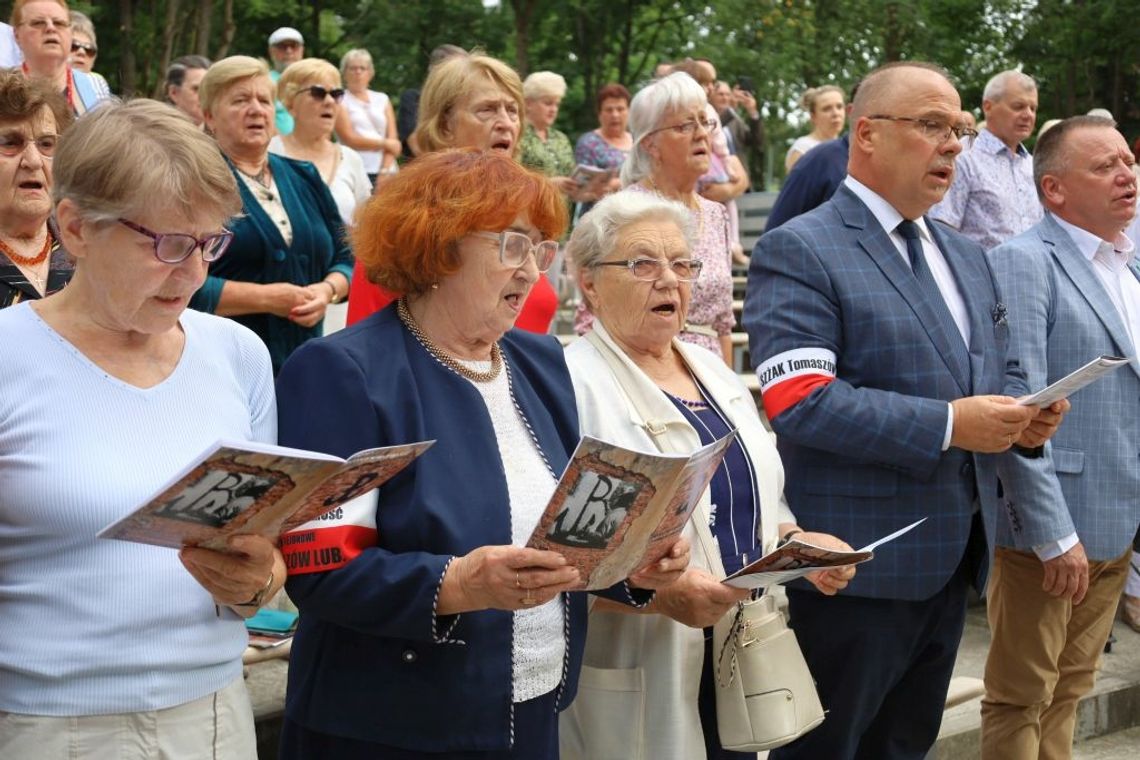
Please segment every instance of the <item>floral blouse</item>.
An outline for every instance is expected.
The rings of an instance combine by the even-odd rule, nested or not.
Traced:
[[[577,142],[574,153],[575,160],[579,164],[597,167],[603,169],[617,169],[621,167],[628,155],[629,151],[614,147],[603,138],[595,129],[581,135]]]
[[[692,252],[693,258],[704,262],[699,278],[691,284],[691,295],[686,325],[713,330],[719,337],[730,334],[735,324],[732,301],[733,289],[728,232],[729,228],[728,215],[724,205],[698,196],[699,209],[689,210],[698,229],[698,240]],[[724,355],[718,337],[683,330],[678,337],[683,341],[702,346],[719,356]],[[576,314],[575,329],[578,334],[584,334],[592,327],[593,316],[582,302]],[[639,182],[626,188],[621,192],[656,192]]]
[[[526,124],[520,143],[519,162],[526,167],[536,170],[549,177],[567,177],[573,174],[575,168],[574,151],[568,137],[562,132],[553,128],[548,129],[545,143],[539,136],[531,124]]]

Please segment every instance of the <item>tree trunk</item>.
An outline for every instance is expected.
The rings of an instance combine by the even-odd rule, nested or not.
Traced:
[[[234,20],[233,5],[233,0],[224,0],[223,11],[223,26],[221,38],[215,53],[213,60],[219,60],[227,56],[236,33],[236,25]]]
[[[529,72],[529,34],[531,21],[535,7],[535,0],[510,0],[514,13],[515,29],[516,69],[521,79],[525,79]]]
[[[134,51],[133,0],[119,0],[120,32],[123,45],[121,59],[121,93],[123,97],[130,97],[135,93],[137,81],[137,66]]]
[[[162,101],[166,95],[163,91],[166,71],[169,67],[173,56],[174,40],[178,23],[178,16],[180,4],[180,0],[167,0],[162,33],[162,45],[160,57],[160,68],[158,80],[152,90],[152,97]]]
[[[195,53],[204,56],[209,56],[210,32],[213,4],[212,0],[199,0],[197,21],[196,28],[196,36]]]

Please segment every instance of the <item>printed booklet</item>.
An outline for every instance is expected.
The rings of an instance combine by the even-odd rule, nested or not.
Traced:
[[[585,590],[597,590],[610,587],[637,570],[662,558],[676,540],[736,435],[736,430],[687,456],[633,451],[583,436],[527,546],[562,553],[580,572]]]
[[[843,551],[819,547],[793,538],[783,545],[726,578],[722,583],[739,588],[757,589],[780,584],[803,577],[812,571],[858,564],[873,559],[876,548],[908,532],[925,521],[925,517],[858,550],[852,551]]]
[[[237,534],[258,534],[274,540],[282,533],[329,513],[345,503],[382,485],[435,443],[431,441],[364,450],[344,460],[327,454],[251,442],[221,441],[212,446],[140,508],[97,533],[101,537],[174,548],[190,545],[225,551],[227,537]]]

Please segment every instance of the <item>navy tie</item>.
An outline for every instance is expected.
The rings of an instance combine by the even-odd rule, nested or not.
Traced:
[[[938,286],[926,262],[918,226],[912,221],[904,219],[895,229],[904,238],[913,273],[922,291],[924,299],[935,313],[942,326],[952,351],[952,363],[956,365],[967,388],[971,387],[969,358],[965,342]]]

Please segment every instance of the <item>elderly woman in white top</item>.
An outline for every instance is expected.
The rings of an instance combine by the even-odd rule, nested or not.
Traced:
[[[146,502],[172,477],[219,439],[274,441],[277,432],[274,393],[269,353],[253,333],[233,322],[185,308],[207,275],[207,263],[223,254],[232,236],[222,225],[241,209],[235,180],[213,142],[170,106],[144,99],[125,104],[107,104],[79,120],[63,137],[53,159],[55,211],[63,241],[76,260],[71,285],[54,295],[0,310],[0,340],[6,359],[0,378],[0,757],[50,759],[76,757],[110,758],[147,757],[209,757],[246,760],[256,754],[253,719],[242,676],[241,656],[248,641],[243,621],[285,581],[281,553],[262,536],[241,536],[231,542],[232,554],[192,548],[174,549],[96,538],[97,531]]]
[[[269,144],[269,152],[312,163],[329,189],[344,222],[351,225],[357,205],[370,198],[372,188],[360,154],[346,145],[334,143],[331,139],[336,121],[342,112],[345,93],[339,72],[333,65],[322,59],[306,58],[289,65],[277,81],[277,97],[294,119],[294,129],[289,135],[273,137]]]
[[[746,757],[721,750],[716,732],[715,697],[711,678],[709,628],[750,593],[721,584],[720,580],[794,534],[813,544],[849,548],[834,536],[801,531],[782,495],[783,470],[771,435],[763,425],[749,391],[716,354],[677,339],[686,318],[693,283],[702,275],[702,262],[692,256],[695,229],[686,207],[648,194],[623,191],[603,199],[579,223],[567,245],[580,286],[596,317],[593,331],[567,348],[567,361],[575,389],[582,433],[640,450],[688,453],[736,429],[739,433],[684,532],[693,547],[690,566],[676,583],[659,590],[651,605],[638,611],[597,599],[591,610],[582,675],[583,690],[562,720],[562,758],[641,757],[684,759]],[[848,584],[853,567],[816,573],[809,578],[823,593],[833,594]]]
[[[394,174],[398,169],[396,161],[401,149],[393,106],[387,93],[370,90],[369,86],[375,73],[371,54],[366,49],[352,49],[341,58],[340,70],[347,85],[347,95],[336,122],[336,133],[340,142],[359,152],[370,180],[375,183],[378,177]]]

